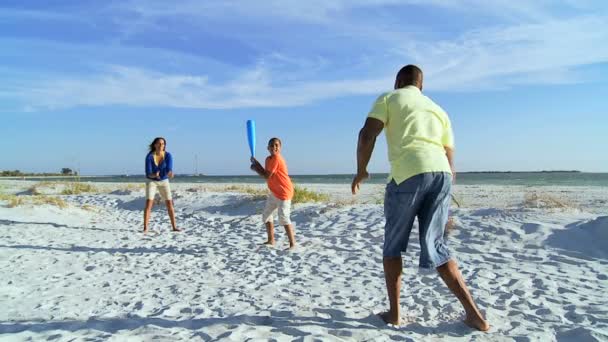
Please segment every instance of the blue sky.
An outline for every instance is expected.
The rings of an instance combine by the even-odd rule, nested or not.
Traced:
[[[63,166],[79,170],[83,174],[142,174],[147,145],[155,136],[165,136],[178,173],[223,174],[250,174],[245,126],[246,119],[256,119],[258,131],[258,157],[266,156],[265,141],[274,136],[280,137],[291,174],[355,173],[356,137],[376,96],[392,88],[395,73],[405,64],[415,63],[425,71],[425,92],[450,114],[456,135],[456,170],[539,170],[572,169],[608,173],[606,134],[608,123],[608,2],[604,1],[367,0],[183,1],[20,1],[5,0],[0,3],[0,134],[5,145],[0,169],[32,172],[59,171]],[[389,172],[383,135],[379,140],[369,168],[371,172]]]

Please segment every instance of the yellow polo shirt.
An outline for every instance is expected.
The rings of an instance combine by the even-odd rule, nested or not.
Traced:
[[[451,124],[447,113],[430,99],[422,94],[420,90],[413,85],[380,95],[374,104],[367,117],[383,121],[388,148],[388,155],[391,167],[388,182],[392,179],[398,184],[415,175],[430,172],[451,172],[444,147],[454,148],[454,141]]]

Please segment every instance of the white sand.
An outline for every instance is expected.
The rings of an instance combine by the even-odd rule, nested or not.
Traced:
[[[23,205],[9,209],[6,201],[0,201],[0,340],[108,340],[112,341],[195,340],[377,340],[595,341],[608,340],[608,188],[565,187],[561,188],[482,186],[456,186],[455,193],[463,207],[452,210],[458,226],[448,240],[474,296],[493,327],[488,333],[475,332],[460,322],[464,311],[435,274],[419,274],[416,266],[419,249],[415,230],[405,260],[401,305],[407,324],[400,328],[387,326],[374,314],[387,309],[381,251],[383,232],[382,186],[363,184],[363,194],[353,201],[348,185],[303,185],[332,195],[332,204],[297,204],[293,211],[298,249],[286,252],[287,240],[282,228],[277,229],[277,247],[260,246],[266,235],[259,216],[265,202],[242,193],[222,191],[225,185],[173,184],[178,224],[185,232],[172,234],[164,206],[154,207],[151,224],[152,235],[142,236],[143,187],[127,191],[124,184],[96,184],[104,193],[62,196],[70,205],[63,209],[50,205]],[[0,191],[28,196],[27,188],[35,183],[1,180]],[[535,193],[540,198],[524,204],[524,196]],[[60,190],[47,188],[44,192],[52,193]]]

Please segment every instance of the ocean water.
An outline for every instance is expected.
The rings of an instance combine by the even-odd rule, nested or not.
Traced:
[[[608,173],[559,172],[493,172],[467,173],[457,173],[456,184],[469,185],[510,185],[533,186],[608,186]],[[178,175],[170,181],[177,183],[261,183],[264,181],[260,177],[252,175],[244,176],[209,176]],[[353,174],[333,174],[331,175],[292,175],[291,177],[294,183],[345,184],[351,184]],[[83,176],[80,181],[101,182],[145,182],[144,175],[134,175],[130,176]],[[373,174],[366,182],[374,184],[382,184],[387,182],[387,174]],[[28,180],[49,180],[54,178],[27,177]]]

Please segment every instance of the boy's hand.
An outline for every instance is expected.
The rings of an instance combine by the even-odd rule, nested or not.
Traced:
[[[368,178],[369,178],[369,173],[366,171],[359,171],[355,176],[352,182],[351,187],[352,194],[355,195],[358,191],[360,187],[360,183],[364,180]]]
[[[250,160],[251,164],[250,169],[254,171],[259,173],[261,171],[258,171],[262,168],[260,163],[253,157],[251,157]]]

